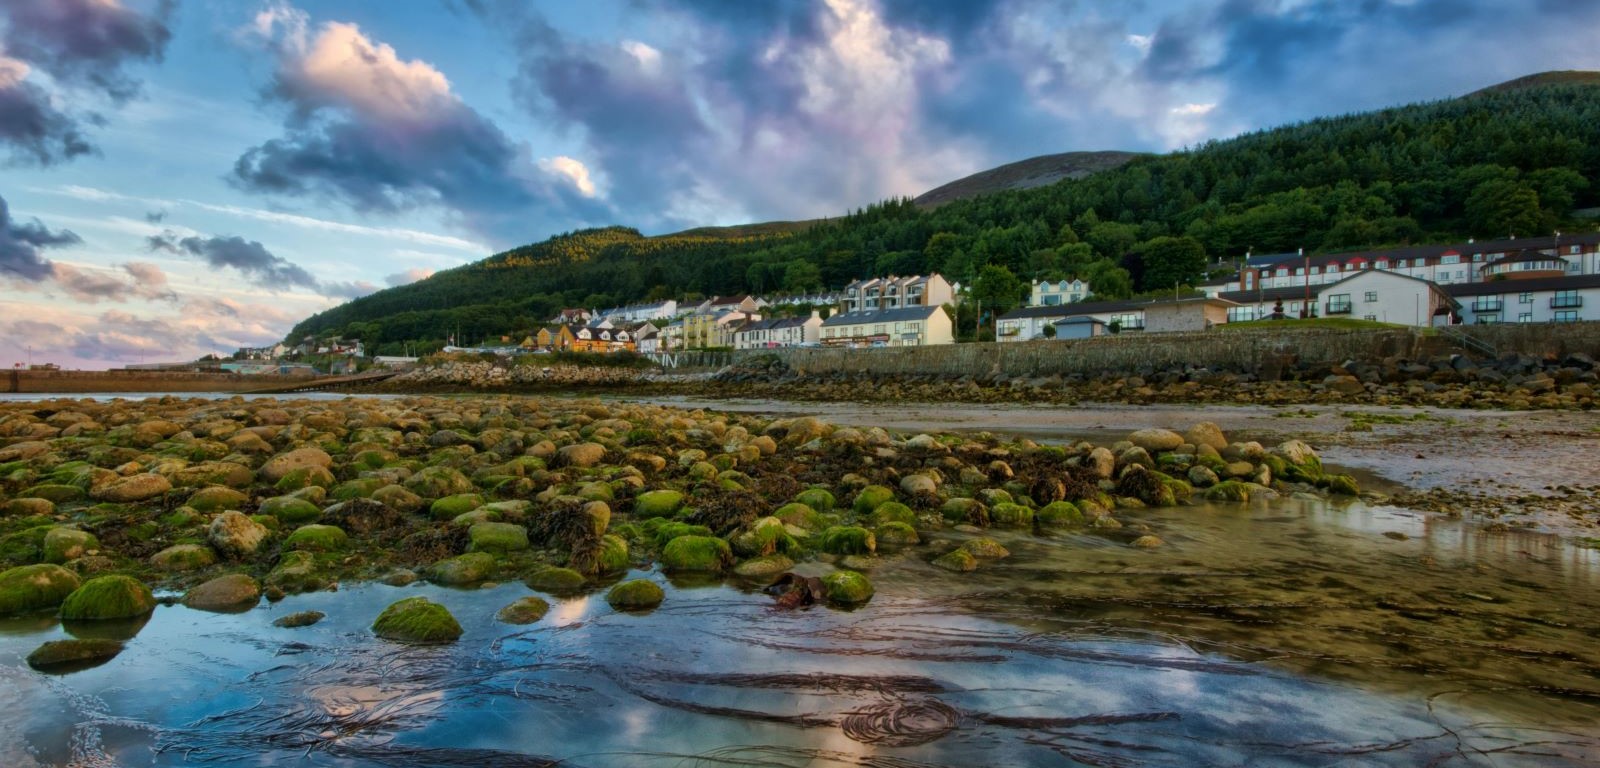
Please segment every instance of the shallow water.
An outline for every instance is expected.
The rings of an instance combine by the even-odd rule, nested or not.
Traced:
[[[49,618],[0,623],[0,765],[260,765],[619,766],[1296,765],[1586,765],[1600,759],[1600,652],[1591,640],[1600,626],[1600,554],[1537,535],[1491,534],[1394,509],[1281,500],[1250,505],[1127,512],[1124,523],[1150,526],[1167,545],[1142,551],[1094,535],[1053,538],[996,533],[1014,555],[971,574],[949,574],[925,563],[926,552],[885,560],[872,572],[879,594],[861,611],[776,611],[767,595],[730,585],[678,585],[652,572],[668,589],[663,607],[645,615],[616,614],[596,595],[553,601],[550,616],[528,628],[498,624],[494,611],[530,591],[518,583],[474,591],[371,585],[301,596],[232,616],[161,606],[116,660],[59,678],[30,671],[21,659],[39,643],[69,634]],[[366,627],[388,602],[420,593],[447,604],[467,630],[458,644],[410,648],[374,638]],[[311,608],[329,616],[303,630],[273,628],[273,618]]]

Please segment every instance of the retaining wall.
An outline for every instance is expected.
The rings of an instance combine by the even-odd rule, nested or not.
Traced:
[[[740,361],[757,355],[776,355],[798,373],[952,377],[1037,376],[1126,372],[1191,365],[1227,370],[1268,372],[1290,363],[1306,366],[1331,365],[1354,359],[1371,362],[1397,356],[1416,359],[1435,354],[1468,351],[1438,332],[1402,328],[1377,330],[1287,329],[1280,331],[1210,331],[1187,333],[1124,333],[1088,339],[945,345],[926,347],[854,349],[826,348],[792,348],[734,353]],[[1462,331],[1495,347],[1498,355],[1516,352],[1544,358],[1582,351],[1600,358],[1600,323],[1472,326]]]

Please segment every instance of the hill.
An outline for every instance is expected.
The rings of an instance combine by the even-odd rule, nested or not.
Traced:
[[[862,276],[939,271],[982,292],[985,309],[1020,301],[1017,281],[1082,276],[1104,299],[1200,279],[1215,259],[1304,248],[1309,252],[1595,228],[1573,213],[1600,205],[1600,121],[1600,89],[1562,73],[1479,92],[1472,96],[1314,120],[1207,143],[1187,151],[1134,157],[1111,169],[1043,186],[999,191],[925,208],[908,199],[887,201],[822,221],[692,230],[653,238],[621,226],[568,233],[334,307],[299,323],[289,337],[337,333],[361,338],[385,355],[404,342],[437,342],[452,333],[464,340],[525,333],[564,306],[606,307],[647,299],[835,288]]]
[[[1136,153],[1115,151],[1073,152],[1039,156],[989,169],[940,186],[914,199],[914,203],[920,207],[931,208],[950,202],[1010,190],[1026,189],[1048,185],[1067,179],[1080,179],[1096,173],[1118,167],[1141,155]]]
[[[1475,91],[1467,95],[1472,96],[1556,85],[1600,85],[1600,72],[1579,70],[1561,70],[1537,73],[1513,79]]]

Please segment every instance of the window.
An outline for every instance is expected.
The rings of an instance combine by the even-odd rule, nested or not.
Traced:
[[[1368,314],[1370,315],[1364,315],[1363,318],[1364,320],[1376,322],[1378,318],[1376,315]]]
[[[1557,291],[1549,304],[1554,309],[1575,308],[1583,306],[1583,301],[1576,290],[1566,290],[1564,291]]]
[[[1443,265],[1452,265],[1460,263],[1460,255],[1446,255],[1441,257],[1440,264]]]
[[[1554,322],[1578,322],[1578,312],[1574,310],[1566,310],[1564,311],[1558,311],[1554,313]]]
[[[1498,296],[1482,296],[1475,299],[1470,307],[1474,313],[1499,312],[1503,309],[1503,302]]]
[[[1519,304],[1532,304],[1533,302],[1532,294],[1528,292],[1519,293]]]
[[[1369,303],[1375,302],[1379,299],[1376,291],[1366,291],[1365,294],[1364,300]]]
[[[1529,323],[1533,322],[1533,314],[1530,312],[1523,312],[1518,314],[1518,323]]]
[[[1330,296],[1328,300],[1326,310],[1329,315],[1340,314],[1349,314],[1352,310],[1350,294],[1336,294]]]
[[[1044,300],[1043,304],[1046,306],[1056,306],[1061,304],[1061,296],[1052,294],[1044,296]]]

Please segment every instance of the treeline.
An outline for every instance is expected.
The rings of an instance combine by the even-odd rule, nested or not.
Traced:
[[[742,293],[790,293],[834,289],[863,276],[938,272],[1014,303],[1031,279],[1084,278],[1101,298],[1116,298],[1197,282],[1216,261],[1303,248],[1310,252],[1545,233],[1557,228],[1593,227],[1573,213],[1600,203],[1600,191],[1588,181],[1600,176],[1600,87],[1565,84],[1502,92],[1325,119],[1258,132],[1166,155],[1140,157],[1117,169],[1040,188],[999,193],[922,210],[906,199],[891,200],[801,229],[705,231],[647,238],[626,227],[571,232],[332,308],[299,323],[289,337],[339,334],[363,338],[376,348],[455,335],[462,341],[525,333],[564,307],[604,307],[650,300]]]

